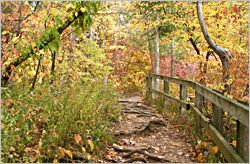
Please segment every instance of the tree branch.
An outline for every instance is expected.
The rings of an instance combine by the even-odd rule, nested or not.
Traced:
[[[25,61],[30,57],[36,53],[36,49],[42,50],[40,49],[42,49],[55,39],[55,36],[51,33],[50,32],[49,39],[45,39],[39,47],[33,47],[35,48],[30,47],[28,51],[29,52],[24,52],[21,57],[20,57],[8,65],[5,70],[5,73],[2,74],[1,80],[3,85],[6,85],[7,81],[8,81],[11,74],[11,71],[12,67],[16,67]],[[77,19],[84,14],[83,13],[80,9],[78,12],[78,16],[76,17],[74,13],[73,18],[72,20],[69,20],[69,17],[67,20],[62,26],[57,29],[57,32],[60,34],[69,26]]]
[[[200,52],[195,42],[192,38],[189,38],[189,40],[193,46],[196,51],[199,56],[200,54]]]
[[[198,1],[197,4],[197,10],[199,21],[201,28],[203,34],[206,40],[209,45],[213,50],[219,56],[222,63],[223,67],[224,70],[228,68],[229,68],[232,55],[230,54],[229,50],[226,49],[221,47],[214,43],[209,34],[205,26],[203,17],[202,12],[202,2]]]

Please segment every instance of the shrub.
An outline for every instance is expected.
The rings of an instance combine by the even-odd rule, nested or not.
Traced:
[[[54,160],[61,162],[68,156],[75,152],[80,152],[89,158],[94,159],[93,157],[98,154],[98,150],[106,143],[111,141],[111,137],[109,133],[110,125],[110,120],[114,120],[117,116],[119,110],[115,101],[116,93],[107,85],[97,82],[93,82],[86,84],[76,82],[73,88],[66,84],[56,88],[51,87],[48,82],[41,87],[36,87],[36,92],[32,93],[27,90],[23,90],[16,86],[10,89],[6,89],[2,88],[1,113],[1,128],[2,132],[1,147],[2,162],[51,162]]]

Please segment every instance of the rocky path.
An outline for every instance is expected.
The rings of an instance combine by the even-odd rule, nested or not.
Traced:
[[[188,150],[192,148],[191,147],[189,136],[186,135],[184,131],[177,129],[175,125],[170,124],[168,120],[157,113],[156,109],[145,105],[141,97],[137,96],[119,100],[119,104],[122,106],[121,111],[121,116],[118,123],[114,123],[114,127],[115,127],[113,132],[115,136],[115,143],[106,148],[105,152],[103,152],[104,158],[103,162],[126,163],[138,162],[151,163],[187,163],[198,162],[191,160],[191,152]]]

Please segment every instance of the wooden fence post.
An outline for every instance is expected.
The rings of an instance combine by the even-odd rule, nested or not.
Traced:
[[[169,94],[169,82],[165,80],[164,81],[164,92],[165,94]],[[164,109],[168,111],[169,111],[168,107],[168,103],[169,103],[167,99],[165,97],[164,104]]]
[[[213,124],[218,131],[223,135],[224,134],[223,125],[224,127],[223,118],[223,114],[224,114],[223,110],[214,104],[212,104],[212,108],[213,112],[212,111],[213,117],[213,121],[212,119]]]
[[[187,87],[186,86],[181,84],[180,87],[180,100],[182,100],[186,102],[187,100]],[[186,114],[186,109],[182,107],[180,107],[180,118],[184,120],[185,120]]]
[[[150,102],[149,101],[150,92],[149,87],[150,87],[149,80],[149,75],[146,75],[146,101]]]
[[[146,98],[149,104],[151,105],[152,103],[152,93],[150,89],[152,88],[152,76],[149,74],[150,75],[146,76],[146,85],[147,89]]]
[[[199,109],[199,111],[203,112],[202,111],[202,103],[203,99],[202,101],[202,95],[200,95],[196,90],[195,92],[195,107]],[[201,134],[201,127],[202,129],[200,117],[199,117],[197,118],[196,119],[196,132],[198,135]]]
[[[237,131],[236,142],[237,140],[236,145],[237,143],[236,148],[236,150],[239,155],[243,158],[244,161],[248,163],[249,161],[249,131],[248,127],[247,127],[241,123],[237,120]]]

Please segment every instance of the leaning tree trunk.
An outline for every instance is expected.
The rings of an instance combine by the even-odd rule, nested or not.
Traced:
[[[14,61],[9,64],[5,69],[4,74],[2,71],[1,79],[1,83],[2,85],[6,85],[8,81],[11,74],[13,68],[18,66],[21,64],[33,55],[36,54],[37,50],[37,49],[41,50],[45,47],[51,42],[55,39],[55,37],[52,32],[50,34],[49,32],[49,37],[43,40],[39,47],[30,47],[29,46],[28,51],[22,53],[22,55]],[[84,13],[80,10],[79,9],[77,16],[73,15],[73,19],[72,20],[68,19],[64,22],[64,24],[56,29],[57,32],[61,35],[63,31],[69,27],[75,20],[82,16],[84,16]],[[44,37],[43,35],[40,39]]]
[[[225,79],[229,78],[229,76],[226,72],[230,65],[230,63],[232,56],[228,50],[219,46],[213,42],[213,41],[208,33],[208,32],[205,26],[203,17],[202,12],[202,2],[198,1],[197,4],[197,10],[199,21],[201,28],[203,34],[206,40],[209,45],[209,47],[213,49],[213,50],[219,57],[222,63],[223,68],[223,72],[224,76],[223,80],[225,83]],[[230,90],[228,85],[225,85],[225,88],[228,93]]]

